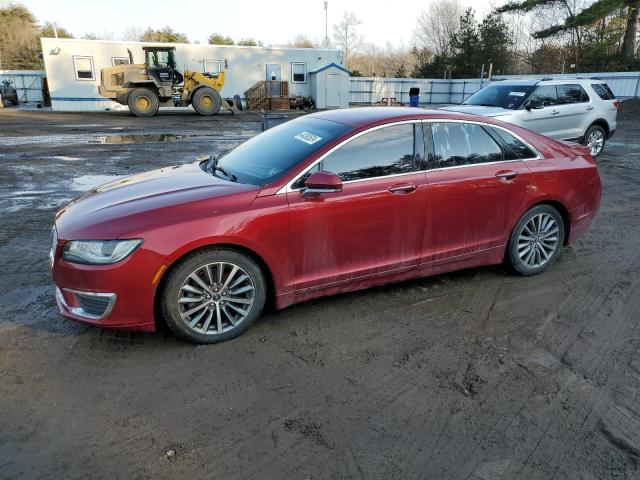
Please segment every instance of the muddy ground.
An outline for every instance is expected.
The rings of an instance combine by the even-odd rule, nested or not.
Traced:
[[[110,333],[72,323],[57,315],[47,258],[54,211],[83,190],[113,177],[192,160],[195,156],[228,148],[260,131],[257,117],[216,117],[211,119],[185,114],[139,119],[116,113],[68,114],[8,109],[0,112],[0,479],[136,479],[141,478],[310,479],[640,479],[640,105],[622,106],[619,130],[599,162],[605,190],[600,215],[587,237],[563,251],[558,263],[545,274],[534,278],[515,277],[502,267],[480,268],[313,301],[265,316],[242,337],[216,346],[193,346],[163,334]]]

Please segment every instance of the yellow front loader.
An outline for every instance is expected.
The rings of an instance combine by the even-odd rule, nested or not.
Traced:
[[[176,47],[143,47],[145,55],[145,64],[134,64],[131,51],[129,51],[130,64],[119,65],[102,69],[99,90],[100,95],[127,106],[135,116],[152,116],[156,114],[160,106],[184,106],[193,105],[196,112],[202,115],[214,115],[222,108],[223,101],[219,93],[224,84],[225,76],[224,72],[213,75],[187,70],[181,73],[176,68],[174,53]]]

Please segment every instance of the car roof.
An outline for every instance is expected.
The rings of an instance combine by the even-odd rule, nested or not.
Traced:
[[[326,120],[344,124],[357,128],[374,124],[405,120],[420,119],[469,119],[473,118],[472,116],[454,112],[449,112],[441,110],[419,108],[401,107],[357,107],[353,108],[329,110],[313,113],[305,117],[310,118],[314,118]]]

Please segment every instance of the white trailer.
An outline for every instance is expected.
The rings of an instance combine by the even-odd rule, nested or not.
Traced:
[[[213,73],[225,70],[225,84],[221,92],[223,99],[238,94],[244,99],[244,92],[260,80],[277,80],[289,82],[289,96],[312,96],[311,73],[329,64],[342,65],[342,54],[339,50],[312,48],[254,47],[189,44],[169,44],[175,47],[177,68]],[[142,46],[167,45],[155,43],[48,38],[41,38],[42,50],[53,110],[64,111],[126,110],[128,108],[100,96],[98,90],[101,68],[129,62],[127,49],[132,50],[134,63],[144,63]],[[348,83],[340,82],[340,97],[347,99],[349,95]],[[326,77],[322,75],[314,80],[315,89],[326,90],[322,83]]]

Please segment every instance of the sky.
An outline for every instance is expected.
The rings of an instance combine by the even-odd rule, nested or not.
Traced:
[[[183,2],[159,0],[0,0],[2,6],[16,2],[24,4],[34,13],[40,22],[51,21],[67,29],[77,38],[91,31],[97,34],[106,32],[118,40],[127,27],[137,27],[144,30],[148,26],[159,28],[168,25],[178,32],[185,33],[191,42],[206,43],[209,35],[214,32],[237,39],[252,37],[268,45],[282,44],[291,40],[298,34],[303,34],[312,40],[323,41],[325,33],[324,0],[191,0]],[[366,41],[382,47],[389,42],[398,47],[402,42],[406,46],[413,45],[413,32],[417,15],[428,6],[430,0],[402,0],[392,3],[373,0],[328,0],[329,35],[332,36],[332,25],[338,23],[344,11],[354,11],[362,22],[359,31]],[[488,12],[491,0],[461,0],[466,5],[472,5],[479,17]]]

